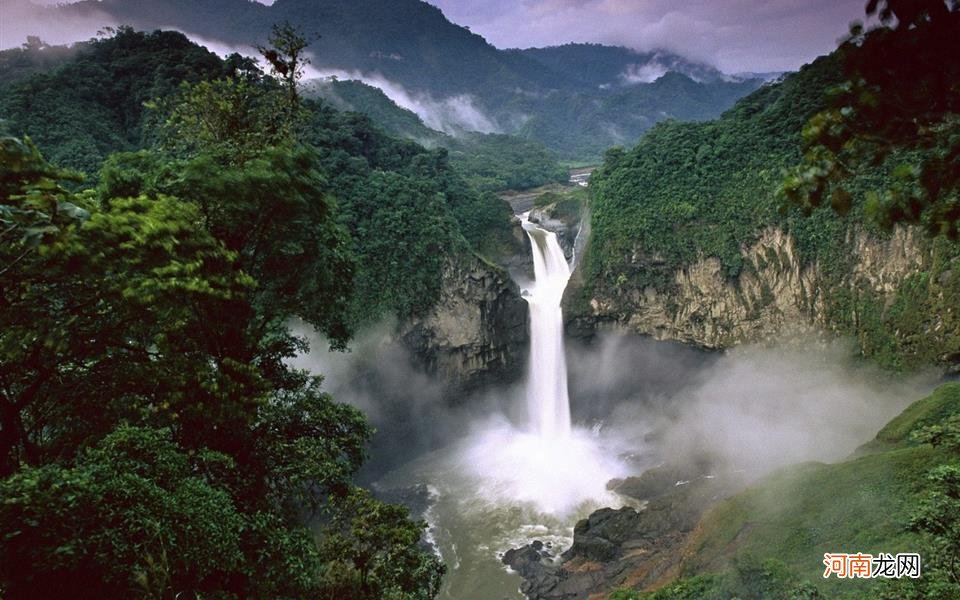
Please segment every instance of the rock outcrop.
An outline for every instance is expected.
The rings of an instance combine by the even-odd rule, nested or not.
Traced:
[[[683,547],[705,511],[725,496],[741,482],[734,476],[693,475],[674,467],[660,467],[647,472],[642,476],[612,483],[616,492],[640,502],[640,507],[602,508],[576,524],[572,546],[555,562],[538,542],[505,553],[502,560],[522,577],[521,591],[530,600],[585,600],[605,597],[610,591],[622,587],[644,589],[674,577],[681,562]]]
[[[558,241],[568,261],[573,259],[578,236],[580,229],[581,217],[579,212],[566,213],[559,209],[558,202],[533,208],[529,214],[529,220],[543,228],[557,234]]]
[[[451,394],[458,394],[492,382],[509,381],[519,376],[522,370],[528,338],[527,307],[518,287],[504,270],[473,254],[450,257],[443,271],[440,298],[428,313],[401,325],[399,336],[404,345],[411,350],[428,373],[448,382]]]
[[[621,285],[599,286],[590,297],[584,297],[576,273],[564,301],[569,333],[582,336],[603,328],[622,328],[664,340],[676,340],[709,348],[726,348],[740,343],[760,341],[773,336],[817,330],[840,330],[860,336],[861,315],[855,305],[843,306],[844,297],[873,297],[881,310],[892,305],[908,278],[929,269],[934,260],[929,243],[918,230],[901,227],[883,238],[858,229],[849,230],[843,247],[848,248],[838,272],[837,268],[828,274],[820,263],[802,261],[794,237],[776,226],[763,229],[755,240],[740,247],[744,266],[738,275],[730,278],[717,258],[706,256],[673,272],[669,285],[637,287],[627,278]],[[625,259],[627,272],[664,268],[662,259],[639,250]],[[949,337],[957,333],[957,320],[952,312],[940,325],[931,324],[925,332],[934,342],[942,336],[944,350],[949,350]],[[945,270],[933,284],[943,287],[955,283],[953,271]],[[932,288],[926,292],[934,303],[951,291]],[[935,360],[950,362],[946,352]]]

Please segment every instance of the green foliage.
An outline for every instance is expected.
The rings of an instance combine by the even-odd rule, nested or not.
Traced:
[[[653,82],[623,85],[619,80],[601,91],[596,88],[575,91],[555,90],[538,97],[522,96],[511,99],[508,107],[521,114],[530,115],[516,134],[537,140],[566,160],[597,160],[609,146],[633,143],[658,123],[666,120],[699,121],[715,118],[739,99],[757,89],[761,81],[729,82],[722,81],[699,83],[682,73],[670,72]]]
[[[271,66],[274,75],[282,81],[287,95],[287,109],[295,113],[300,107],[298,87],[304,72],[304,68],[310,64],[310,59],[305,56],[305,50],[309,46],[309,42],[301,31],[286,21],[282,23],[274,23],[268,40],[270,47],[259,46],[258,49]]]
[[[329,395],[320,391],[319,380],[306,380],[301,386],[277,392],[271,401],[259,406],[253,427],[257,452],[270,481],[269,492],[278,504],[287,506],[293,511],[308,509],[315,512],[326,506],[328,499],[316,494],[316,486],[340,495],[345,495],[352,474],[359,469],[365,458],[365,444],[373,433],[360,412],[349,406],[335,403]]]
[[[794,599],[879,597],[913,600],[943,600],[956,597],[959,588],[955,561],[960,552],[960,472],[956,464],[956,443],[960,412],[960,384],[946,384],[910,406],[878,433],[876,441],[845,461],[829,465],[814,463],[792,466],[766,476],[746,490],[722,502],[704,517],[686,550],[680,579],[654,592],[644,593],[623,589],[610,596],[620,600]],[[924,564],[920,580],[887,581],[822,579],[823,552],[857,552],[873,553],[920,552]]]
[[[535,199],[534,204],[536,207],[541,208],[553,205],[552,214],[555,218],[562,220],[573,220],[579,218],[582,212],[583,208],[588,202],[588,190],[583,187],[578,186],[571,188],[558,191],[549,191],[540,195]]]
[[[960,246],[945,239],[920,241],[925,263],[894,294],[881,296],[868,285],[850,279],[857,259],[856,239],[863,233],[882,240],[887,235],[868,218],[869,192],[890,183],[883,166],[865,166],[847,183],[851,204],[843,217],[824,205],[805,216],[798,208],[784,207],[779,196],[783,169],[801,160],[802,130],[807,122],[830,103],[824,92],[843,81],[840,54],[821,58],[777,84],[766,86],[744,99],[717,121],[703,124],[662,123],[649,132],[634,149],[609,151],[602,166],[591,178],[592,233],[584,258],[585,286],[578,302],[582,305],[597,295],[626,305],[624,290],[651,286],[664,291],[672,289],[676,272],[704,257],[717,257],[728,280],[762,266],[745,261],[742,248],[751,245],[765,228],[774,226],[791,233],[796,243],[795,257],[802,266],[818,265],[825,321],[834,330],[855,336],[863,353],[889,369],[908,370],[930,363],[956,363],[960,326],[954,306],[960,299],[960,280],[956,279]]]
[[[164,85],[129,92],[153,109],[131,120],[112,113],[127,109],[123,102],[107,101],[103,93],[88,96],[78,111],[110,113],[90,126],[83,119],[74,124],[84,131],[63,130],[59,121],[33,109],[46,109],[42,103],[22,104],[13,114],[11,125],[17,132],[25,122],[42,134],[44,144],[58,156],[78,143],[86,147],[69,160],[82,156],[86,171],[95,173],[107,154],[157,143],[159,151],[118,156],[107,162],[102,189],[109,195],[135,196],[144,190],[175,196],[201,205],[204,218],[238,255],[241,267],[264,284],[262,303],[300,304],[299,314],[341,343],[352,328],[390,313],[405,317],[427,310],[437,297],[441,266],[448,255],[476,250],[494,255],[509,240],[510,210],[500,199],[473,190],[449,165],[445,152],[390,138],[361,115],[339,113],[325,103],[307,100],[291,115],[281,86],[236,55],[202,72],[190,69],[195,52],[204,53],[177,34],[139,34],[123,28],[116,36],[79,46],[76,56],[52,74],[41,74],[21,80],[25,91],[38,86],[64,100],[63,106],[75,106],[73,72],[89,68],[126,89],[142,85],[138,69],[169,77]],[[288,243],[266,248],[261,242],[290,226]],[[139,134],[122,140],[108,124],[129,122],[121,131]],[[355,277],[363,294],[349,294],[346,289]],[[114,55],[120,45],[131,58],[123,64]],[[6,96],[21,88],[0,89],[0,108]],[[323,220],[325,214],[336,215],[342,228]],[[365,265],[383,264],[377,272],[365,272]],[[293,211],[306,218],[289,219]],[[153,52],[149,61],[140,54]],[[133,75],[124,69],[134,64]]]
[[[4,243],[0,261],[0,275],[5,274],[36,250],[42,242],[64,234],[66,229],[89,216],[87,212],[68,200],[71,195],[60,183],[72,179],[76,181],[79,177],[53,167],[44,161],[39,152],[29,139],[21,141],[15,138],[0,138],[0,238]]]
[[[0,52],[0,86],[4,86],[12,82],[38,72],[49,71],[72,57],[75,51],[71,48],[64,46],[52,46],[46,43],[36,35],[28,35],[20,48],[13,48]]]
[[[760,80],[724,81],[716,70],[664,52],[639,53],[626,49],[583,44],[537,51],[499,50],[468,29],[449,22],[438,8],[420,0],[327,0],[278,2],[268,6],[256,2],[229,0],[209,0],[199,3],[186,0],[139,0],[135,5],[123,2],[102,3],[89,0],[59,9],[67,16],[109,15],[115,23],[127,23],[144,30],[173,26],[201,37],[239,46],[268,40],[276,23],[293,23],[320,39],[308,39],[310,53],[345,71],[376,74],[404,89],[411,99],[434,99],[443,111],[443,101],[468,102],[499,129],[538,141],[564,159],[594,160],[613,143],[631,143],[658,121],[668,117],[698,120],[713,118],[760,84]],[[629,72],[648,62],[656,66],[665,65],[690,76],[672,73],[656,82],[631,82]]]
[[[746,98],[717,121],[703,124],[688,124],[671,121],[656,125],[631,151],[615,150],[607,153],[603,166],[591,175],[592,237],[585,265],[594,284],[602,287],[623,272],[638,286],[667,283],[678,266],[691,263],[702,255],[718,257],[728,275],[736,275],[743,267],[740,245],[752,239],[763,226],[781,220],[775,193],[779,178],[778,166],[787,164],[799,151],[799,130],[807,116],[820,107],[822,90],[837,79],[834,60],[829,58],[816,61],[778,85],[765,87]],[[825,218],[806,228],[792,216],[786,223],[797,225],[800,243],[822,248],[835,240],[832,223]],[[663,260],[634,267],[623,264],[623,257],[637,250],[646,255],[656,254]]]
[[[882,166],[890,176],[882,187],[871,191],[867,208],[871,216],[885,229],[902,222],[922,225],[931,235],[943,235],[957,240],[960,220],[960,89],[956,86],[960,69],[954,61],[944,60],[955,44],[956,31],[960,28],[960,3],[937,0],[871,2],[867,12],[879,13],[884,25],[867,32],[860,23],[852,26],[850,38],[841,49],[846,80],[834,89],[830,106],[812,117],[804,130],[804,158],[783,183],[785,197],[808,213],[827,201],[840,214],[850,210],[854,193],[849,182],[855,173],[868,166]]]
[[[178,155],[190,155],[203,152],[228,157],[237,165],[254,157],[266,147],[278,145],[290,139],[295,123],[291,123],[287,109],[279,95],[266,89],[263,82],[237,77],[205,81],[193,84],[182,83],[177,95],[150,105],[153,109],[166,116],[157,128],[158,143],[168,151]]]
[[[885,591],[884,598],[901,598],[905,600],[945,600],[960,595],[960,512],[960,464],[956,460],[960,455],[960,414],[955,412],[949,416],[915,432],[913,437],[915,441],[944,449],[952,454],[953,462],[934,467],[927,475],[923,491],[910,523],[910,529],[923,535],[923,572],[920,580],[900,581],[891,585]],[[955,402],[952,408],[956,411],[957,407]]]
[[[339,110],[356,112],[367,116],[375,123],[393,135],[403,138],[410,139],[429,146],[445,145],[453,139],[428,127],[417,114],[394,103],[381,89],[357,80],[339,80],[335,78],[307,81],[305,92],[308,96],[318,97],[328,102]]]
[[[418,545],[425,523],[409,522],[407,509],[383,503],[373,498],[366,490],[352,489],[345,497],[337,515],[324,529],[320,552],[327,562],[324,580],[335,598],[357,597],[393,600],[429,600],[437,595],[445,568],[436,557],[422,552]]]
[[[352,286],[354,265],[346,229],[337,224],[338,209],[318,168],[316,153],[304,147],[264,147],[257,152],[261,155],[241,163],[237,154],[201,154],[192,158],[167,162],[162,157],[148,153],[118,154],[109,159],[103,171],[100,193],[104,197],[126,194],[167,194],[192,203],[197,207],[206,227],[237,256],[239,268],[261,282],[254,305],[301,317],[328,335],[334,343],[343,344],[350,333],[346,313]],[[269,241],[283,239],[281,245]]]
[[[748,600],[817,600],[825,597],[810,582],[800,582],[795,573],[775,559],[760,559],[750,556],[743,556],[734,561],[734,567],[727,571],[680,579],[654,592],[643,593],[631,590],[618,590],[609,596],[609,600],[727,600],[731,599]]]
[[[155,151],[120,155],[110,161],[97,189],[73,194],[62,185],[62,173],[45,162],[30,143],[4,139],[0,164],[3,215],[46,223],[40,236],[20,236],[21,219],[6,225],[2,251],[6,267],[0,275],[0,457],[0,585],[7,597],[67,597],[79,589],[100,597],[300,597],[425,598],[434,596],[443,567],[418,545],[423,524],[408,522],[406,511],[370,500],[358,506],[351,479],[361,464],[370,431],[358,411],[337,404],[319,390],[319,380],[288,369],[283,361],[304,345],[285,328],[294,313],[319,323],[336,322],[351,282],[338,280],[343,228],[316,172],[317,153],[298,147],[265,148],[239,166],[212,154],[176,159]],[[382,547],[383,560],[361,550],[339,555],[335,565],[320,551],[334,540],[344,548]],[[361,571],[370,567],[368,575],[354,582],[328,581],[330,570]],[[303,525],[306,510],[321,524],[315,538]],[[339,527],[363,514],[365,529]]]
[[[408,178],[400,174],[374,172],[356,191],[349,205],[345,207],[361,252],[364,267],[357,277],[357,320],[371,320],[391,310],[402,318],[417,314],[432,304],[431,300],[438,296],[441,282],[439,275],[443,266],[445,245],[454,243],[454,225],[444,210],[444,198],[431,182]]]
[[[235,255],[197,225],[200,217],[193,207],[169,198],[126,197],[99,204],[89,194],[75,195],[63,191],[49,175],[40,178],[24,177],[17,161],[0,162],[0,180],[11,181],[10,172],[18,173],[19,190],[6,190],[4,201],[35,198],[38,193],[57,193],[57,204],[81,207],[84,211],[36,240],[23,254],[21,242],[4,240],[2,256],[16,256],[0,275],[1,331],[0,338],[3,416],[0,444],[0,474],[9,474],[20,460],[33,462],[65,452],[96,429],[105,413],[77,414],[61,401],[62,389],[69,389],[74,405],[91,408],[113,403],[116,410],[138,416],[155,409],[150,404],[126,405],[127,393],[172,394],[166,405],[183,402],[199,410],[205,396],[193,384],[177,389],[186,377],[216,380],[226,375],[196,356],[206,349],[187,334],[203,320],[207,311],[215,312],[231,306],[253,283],[249,276],[234,269]],[[52,174],[51,168],[40,162],[31,171]],[[30,149],[11,140],[4,148]],[[27,153],[28,161],[41,161],[32,148]]]
[[[183,34],[167,31],[144,33],[121,27],[112,37],[78,44],[69,52],[59,52],[71,57],[51,71],[20,78],[0,89],[0,115],[14,135],[31,137],[50,160],[59,165],[76,169],[90,175],[96,174],[103,160],[112,152],[137,148],[144,143],[144,104],[150,100],[172,94],[183,81],[195,81],[227,75],[223,62],[216,55],[190,42]]]
[[[888,449],[893,446],[902,447],[913,445],[921,439],[922,432],[927,431],[941,423],[950,422],[960,405],[960,384],[953,383],[940,386],[929,396],[913,403],[878,432],[875,440],[865,446],[863,450]],[[924,444],[931,439],[923,439]]]
[[[452,166],[464,174],[468,182],[483,191],[521,190],[533,188],[550,183],[561,183],[567,181],[567,171],[558,164],[552,153],[539,143],[514,136],[498,134],[476,134],[452,145],[450,159]]]
[[[441,270],[446,256],[472,249],[491,253],[509,234],[511,214],[506,204],[490,194],[482,194],[471,188],[449,164],[446,149],[426,150],[414,143],[386,137],[365,116],[338,111],[307,101],[313,115],[302,133],[303,141],[317,149],[320,168],[327,176],[328,189],[339,201],[343,223],[350,231],[358,264],[357,288],[351,313],[355,322],[364,322],[392,313],[402,318],[421,313],[433,305],[438,295]]]
[[[94,446],[82,452],[71,465],[52,464],[24,469],[0,483],[0,523],[4,532],[0,542],[0,573],[10,597],[63,597],[64,587],[103,597],[118,597],[134,591],[141,597],[166,598],[170,592],[193,595],[210,588],[242,565],[243,557],[239,542],[245,523],[227,491],[212,482],[204,473],[211,467],[233,469],[232,460],[223,455],[205,452],[191,456],[181,451],[171,439],[169,431],[121,426]]]
[[[891,586],[877,580],[824,579],[822,560],[824,552],[854,552],[877,553],[920,552],[924,563],[923,577],[918,583],[922,591],[926,582],[941,590],[945,577],[938,569],[951,565],[957,555],[955,540],[956,507],[954,453],[946,443],[936,447],[920,443],[925,435],[910,432],[940,432],[953,427],[960,412],[956,384],[945,384],[927,398],[915,402],[877,435],[886,443],[869,445],[845,461],[834,464],[811,463],[789,467],[767,476],[711,510],[701,522],[685,556],[681,589],[697,586],[713,591],[726,585],[717,581],[729,567],[738,568],[750,556],[781,561],[788,571],[815,584],[816,590],[807,585],[796,588],[806,594],[817,592],[831,598],[859,598],[891,593],[890,598],[948,598],[952,595],[909,595],[912,584],[905,582]],[[771,577],[747,578],[756,582],[785,580],[775,568]],[[752,584],[720,599],[762,589]],[[749,597],[765,597],[759,592]]]
[[[450,163],[476,190],[493,192],[511,189],[527,189],[553,182],[564,182],[567,178],[567,171],[559,165],[553,153],[539,142],[514,135],[462,132],[453,136],[429,129],[415,113],[397,106],[379,89],[355,80],[340,81],[335,80],[315,81],[310,89],[312,93],[330,102],[339,109],[362,113],[392,134],[419,142],[431,147],[442,147],[448,149]]]

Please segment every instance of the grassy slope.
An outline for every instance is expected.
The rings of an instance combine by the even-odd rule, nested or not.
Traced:
[[[859,450],[853,458],[837,464],[808,463],[783,469],[766,477],[745,491],[723,502],[704,517],[688,548],[682,572],[688,576],[724,569],[738,556],[750,555],[780,560],[803,578],[813,583],[831,598],[859,598],[869,596],[877,581],[823,579],[821,559],[824,552],[864,552],[868,553],[918,551],[918,540],[905,528],[928,469],[947,460],[947,455],[928,446],[917,446],[909,439],[912,432],[960,411],[960,383],[942,385],[930,396],[913,404],[881,430],[876,439]]]

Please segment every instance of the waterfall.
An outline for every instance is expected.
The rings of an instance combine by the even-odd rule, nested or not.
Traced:
[[[525,213],[521,218],[523,227],[531,243],[535,278],[533,286],[524,291],[524,297],[529,304],[530,316],[530,360],[526,395],[530,426],[534,432],[543,437],[552,438],[569,436],[571,428],[563,331],[561,300],[570,276],[570,268],[555,233],[546,230],[529,221]]]

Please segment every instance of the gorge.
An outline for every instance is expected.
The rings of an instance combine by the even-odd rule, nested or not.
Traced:
[[[952,59],[960,29],[960,3],[950,0],[836,0],[825,10],[779,2],[472,2],[457,0],[1,0],[0,5],[0,599],[151,598],[417,600],[940,600],[960,597],[960,63]],[[825,554],[921,557],[922,575],[825,577]],[[518,48],[495,47],[480,32],[516,42]]]

